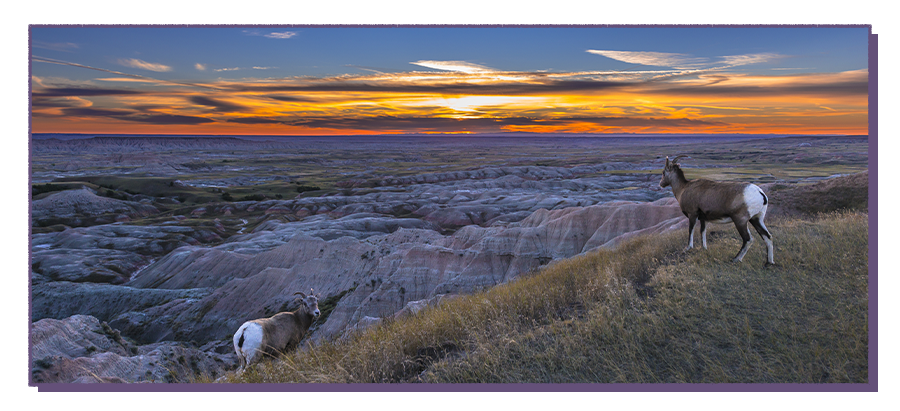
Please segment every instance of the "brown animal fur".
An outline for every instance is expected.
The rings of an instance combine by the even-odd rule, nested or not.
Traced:
[[[295,350],[319,314],[316,296],[307,296],[302,293],[296,293],[302,295],[303,303],[296,311],[278,313],[271,317],[253,320],[245,322],[234,336],[234,345],[240,364],[240,369],[244,369],[247,365],[263,357],[277,357],[286,352]],[[252,323],[259,325],[262,329],[262,338],[256,353],[251,352],[248,359],[243,351],[245,342],[245,326]]]
[[[702,179],[687,180],[677,161],[681,155],[670,162],[668,156],[659,187],[671,187],[683,213],[689,220],[689,241],[687,249],[692,248],[695,223],[700,220],[703,248],[706,248],[706,222],[733,222],[743,241],[742,248],[732,261],[740,262],[753,241],[747,224],[751,224],[767,244],[767,266],[774,264],[772,238],[771,234],[765,226],[764,221],[768,198],[758,187],[749,183],[731,182],[719,182]],[[746,198],[748,190],[752,185],[762,198],[755,198],[757,209],[761,204],[761,210],[750,210],[750,200]]]

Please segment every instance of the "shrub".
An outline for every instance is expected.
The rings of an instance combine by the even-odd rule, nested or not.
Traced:
[[[297,192],[300,193],[311,191],[316,191],[321,190],[321,188],[317,186],[307,185],[299,185],[296,189]]]
[[[123,194],[119,193],[108,188],[104,194],[105,197],[112,198],[121,200],[125,200],[128,198]]]
[[[55,185],[48,183],[42,185],[38,184],[32,185],[32,196],[34,196],[45,193],[49,192],[58,191],[62,191],[68,189],[68,187],[64,185]]]
[[[264,195],[260,194],[251,194],[253,195],[249,195],[242,197],[241,201],[261,201],[265,199],[266,198]]]

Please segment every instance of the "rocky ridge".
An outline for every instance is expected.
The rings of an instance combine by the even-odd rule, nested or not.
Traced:
[[[152,205],[139,202],[120,200],[99,196],[87,187],[79,190],[68,190],[52,194],[46,197],[32,202],[31,206],[32,226],[48,225],[63,222],[73,225],[80,225],[81,220],[88,220],[92,223],[110,223],[116,221],[126,221],[158,213],[158,209]]]
[[[221,370],[235,367],[237,358],[232,354],[220,354],[210,350],[203,350],[172,342],[136,346],[123,339],[117,331],[92,316],[74,315],[63,320],[43,319],[31,324],[32,381],[39,383],[101,383],[150,382],[190,382],[189,378],[218,374]]]
[[[234,237],[217,247],[187,246],[173,251],[142,270],[122,288],[121,301],[132,301],[144,291],[170,291],[213,290],[208,293],[194,291],[194,298],[171,298],[165,303],[147,309],[137,302],[131,303],[134,309],[112,317],[97,310],[107,304],[94,305],[93,293],[85,293],[83,300],[74,295],[64,299],[68,305],[83,301],[79,307],[54,308],[56,299],[45,293],[49,286],[37,287],[42,292],[34,298],[47,313],[71,310],[94,315],[120,327],[126,335],[149,342],[167,338],[204,343],[228,338],[243,321],[291,308],[293,292],[313,289],[323,297],[354,289],[341,300],[328,320],[317,332],[320,338],[330,338],[340,334],[364,317],[383,317],[401,310],[408,302],[428,299],[440,294],[468,293],[511,280],[555,259],[565,258],[603,246],[624,233],[670,225],[681,215],[673,199],[663,199],[652,203],[616,202],[586,207],[571,207],[553,211],[540,210],[519,223],[484,227],[469,225],[446,237],[432,229],[395,225],[386,234],[369,231],[374,224],[356,226],[360,235],[333,236],[333,228],[321,221],[311,227],[309,222],[275,224],[251,234]],[[169,335],[147,329],[151,324],[158,329],[172,330]],[[377,217],[351,218],[354,224]],[[345,219],[330,220],[338,225]],[[343,231],[355,231],[343,225]]]

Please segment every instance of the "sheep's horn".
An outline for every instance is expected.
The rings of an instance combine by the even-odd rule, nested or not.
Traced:
[[[672,163],[676,163],[679,159],[684,158],[690,157],[687,155],[678,155],[680,156],[676,156],[673,160],[672,158]],[[668,157],[667,158],[668,160]]]
[[[296,292],[292,295],[298,295],[298,294],[302,296],[304,298],[306,298],[306,294],[302,293],[304,292]]]

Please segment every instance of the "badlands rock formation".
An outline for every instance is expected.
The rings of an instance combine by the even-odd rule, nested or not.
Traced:
[[[624,233],[661,226],[669,227],[682,216],[673,199],[664,199],[651,203],[615,202],[586,207],[569,207],[551,211],[541,209],[520,222],[486,227],[468,225],[447,237],[432,229],[394,225],[391,233],[374,233],[368,229],[378,224],[358,225],[358,219],[350,219],[353,225],[341,225],[346,218],[308,222],[274,224],[254,233],[233,238],[221,245],[213,247],[192,246],[180,248],[143,269],[127,286],[135,289],[182,290],[215,289],[211,294],[180,305],[181,312],[150,310],[171,326],[177,339],[203,342],[227,338],[242,322],[293,307],[291,294],[313,288],[324,297],[352,289],[340,302],[326,323],[317,328],[318,338],[334,337],[366,317],[386,317],[403,309],[408,302],[429,299],[437,295],[468,293],[511,280],[555,259],[565,258],[603,246]],[[359,229],[366,235],[333,237],[335,224],[347,233]],[[128,334],[144,334],[138,329],[132,329]]]
[[[61,232],[41,233],[32,235],[32,270],[36,275],[32,275],[32,282],[59,281],[121,284],[129,279],[131,275],[154,259],[183,246],[196,245],[221,242],[222,230],[215,227],[149,226],[128,225],[116,223],[87,227],[71,228]]]
[[[117,217],[122,216],[128,219],[143,217],[159,212],[151,205],[138,202],[126,201],[99,196],[87,188],[78,190],[69,190],[52,194],[44,198],[32,202],[31,209],[33,226],[54,224],[81,225],[88,222],[94,223],[99,222],[115,222]],[[106,217],[105,221],[99,217]]]
[[[146,289],[106,284],[76,283],[63,281],[36,284],[32,286],[31,294],[32,300],[32,321],[48,318],[61,319],[74,313],[87,314],[104,321],[109,322],[126,312],[138,312],[157,307],[173,306],[183,302],[197,300],[210,294],[212,289],[180,289],[176,290],[156,289]],[[129,318],[133,321],[138,320],[133,316]],[[144,342],[146,338],[135,338]],[[143,337],[132,333],[136,337]],[[144,330],[145,333],[153,330]]]
[[[337,304],[326,320],[312,328],[313,339],[336,338],[387,318],[407,315],[447,298],[484,289],[517,278],[551,262],[603,247],[611,247],[631,236],[685,228],[686,222],[669,190],[658,189],[659,175],[640,171],[660,169],[662,159],[647,158],[634,162],[568,160],[563,156],[531,150],[529,156],[546,155],[551,164],[574,164],[570,166],[524,166],[516,141],[497,140],[507,151],[475,169],[435,172],[442,165],[391,170],[392,176],[367,166],[344,173],[331,194],[264,201],[212,202],[181,209],[165,198],[129,197],[140,201],[122,201],[99,196],[87,189],[55,192],[31,203],[34,227],[56,225],[31,236],[32,374],[35,382],[181,381],[192,375],[216,375],[234,366],[230,338],[241,322],[296,308],[293,292],[314,290],[322,301],[334,296]],[[46,141],[35,145],[33,154],[42,166],[31,177],[41,183],[59,177],[114,174],[165,175],[186,186],[237,186],[277,180],[302,180],[282,164],[311,164],[326,171],[368,163],[366,156],[326,157],[324,146],[343,149],[346,143],[327,139],[308,149],[306,143],[250,142],[237,139],[113,138],[94,141]],[[785,204],[785,213],[809,210],[809,204],[794,201],[796,189],[770,186],[772,203]],[[244,163],[238,171],[226,161],[196,161],[191,153],[205,151]],[[278,161],[255,162],[239,150],[262,150],[259,159],[278,152]],[[414,162],[421,160],[402,148],[391,161]],[[383,147],[363,140],[351,148],[363,153]],[[839,183],[801,190],[842,190]]]
[[[189,382],[191,378],[217,374],[224,368],[232,368],[236,365],[234,356],[192,348],[173,342],[136,346],[123,339],[117,331],[93,317],[84,315],[74,315],[63,320],[45,319],[33,323],[31,329],[32,381],[39,383],[152,382]]]
[[[141,226],[124,223],[106,224],[33,235],[33,319],[62,319],[73,314],[88,314],[108,323],[125,336],[143,344],[171,341],[193,341],[199,345],[227,340],[242,322],[294,308],[293,292],[313,289],[323,298],[345,292],[327,322],[315,326],[314,338],[332,338],[356,327],[360,321],[369,322],[398,313],[411,302],[475,291],[508,281],[556,259],[569,257],[602,246],[623,233],[650,228],[681,215],[670,198],[648,203],[667,194],[655,188],[655,176],[632,174],[587,176],[619,165],[584,167],[500,167],[371,181],[333,196],[212,204],[192,210],[187,216],[173,216],[172,225]],[[221,224],[205,227],[182,225],[191,219],[231,218],[232,213],[246,216],[251,231],[226,238]],[[85,198],[105,204],[105,199],[82,189],[53,194],[61,198]],[[68,213],[77,214],[75,202],[70,202]]]
[[[869,203],[868,171],[844,176],[835,176],[810,184],[791,186],[780,184],[772,184],[767,187],[763,187],[770,195],[772,202],[772,214],[780,216],[791,216],[844,209],[868,209]]]

